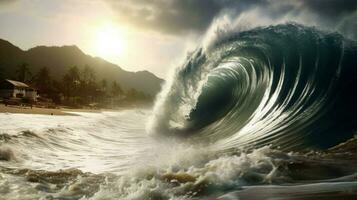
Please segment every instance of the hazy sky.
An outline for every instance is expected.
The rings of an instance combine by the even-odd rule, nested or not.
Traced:
[[[109,61],[117,64],[123,68],[130,71],[144,70],[145,69],[151,71],[160,76],[164,77],[169,69],[172,68],[185,53],[186,46],[190,43],[188,41],[191,36],[187,35],[178,37],[174,35],[165,34],[158,31],[143,29],[127,22],[111,7],[110,2],[95,0],[90,1],[84,0],[20,0],[16,1],[6,0],[7,1],[0,0],[0,38],[7,40],[19,47],[26,50],[39,45],[54,45],[58,46],[67,45],[76,45],[87,54],[94,56],[99,56]],[[102,41],[104,36],[114,40],[113,45],[121,46],[120,48],[103,46],[97,43],[111,43],[108,41]],[[101,52],[102,48],[114,51],[112,52]]]
[[[76,45],[87,54],[94,56],[99,56],[122,67],[127,70],[134,71],[147,69],[164,78],[170,69],[181,63],[187,51],[192,50],[200,43],[204,34],[213,21],[229,18],[231,22],[253,26],[266,25],[277,22],[295,21],[339,31],[351,38],[356,39],[357,33],[357,0],[351,0],[212,0],[0,0],[0,38],[7,40],[25,50],[40,45]]]

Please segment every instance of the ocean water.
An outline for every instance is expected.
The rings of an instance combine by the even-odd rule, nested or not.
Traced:
[[[256,199],[293,200],[357,199],[357,92],[357,44],[337,33],[325,32],[298,24],[282,24],[277,26],[261,27],[243,31],[228,31],[199,46],[183,64],[176,69],[158,96],[153,109],[131,109],[114,112],[90,113],[75,113],[79,116],[53,116],[0,113],[0,200],[17,199],[98,199],[151,200],[170,199],[174,200],[193,199],[252,200]]]
[[[126,110],[118,112],[90,113],[76,113],[80,116],[57,116],[18,114],[0,114],[0,200],[21,199],[185,199],[341,199],[355,199],[357,195],[357,158],[355,153],[357,144],[355,139],[327,151],[287,152],[266,146],[247,152],[241,151],[226,153],[219,153],[207,146],[199,146],[176,140],[157,140],[148,135],[145,130],[145,122],[151,114],[151,110]]]

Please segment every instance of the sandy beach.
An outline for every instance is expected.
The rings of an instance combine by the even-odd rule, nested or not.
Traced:
[[[6,106],[4,104],[0,104],[0,113],[13,113],[32,114],[52,115],[77,115],[73,113],[68,113],[71,112],[101,112],[101,110],[80,109],[66,109],[62,108],[56,109],[45,108],[33,107],[28,107],[14,106],[10,105]]]

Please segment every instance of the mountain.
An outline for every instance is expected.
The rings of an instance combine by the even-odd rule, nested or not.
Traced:
[[[130,72],[124,70],[117,65],[106,61],[100,58],[87,55],[80,50],[77,46],[66,46],[56,47],[38,46],[25,51],[17,47],[5,40],[0,39],[0,66],[4,77],[13,77],[16,71],[17,66],[23,63],[28,63],[31,71],[35,74],[42,67],[46,66],[50,71],[52,78],[60,80],[67,71],[69,67],[74,66],[81,68],[86,65],[92,67],[96,74],[97,80],[105,79],[109,82],[116,80],[122,87],[125,90],[133,88],[144,93],[154,95],[158,93],[161,88],[162,80],[150,72],[146,71]]]

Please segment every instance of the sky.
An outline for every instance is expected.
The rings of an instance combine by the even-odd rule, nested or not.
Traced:
[[[86,54],[101,57],[120,66],[124,69],[131,71],[148,70],[163,78],[167,78],[169,71],[182,63],[188,52],[192,51],[212,33],[227,27],[242,28],[262,26],[293,21],[327,30],[337,31],[352,39],[357,39],[357,0],[351,0],[200,0],[0,0],[0,38],[4,39],[25,50],[40,45],[53,46],[76,45]]]

